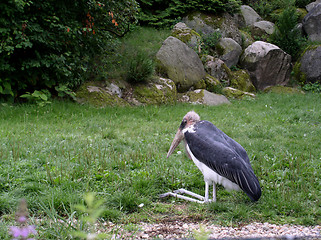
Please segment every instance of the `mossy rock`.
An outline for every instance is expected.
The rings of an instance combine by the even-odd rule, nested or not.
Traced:
[[[194,89],[206,89],[206,85],[207,86],[205,81],[206,80],[202,79],[192,87],[196,88]]]
[[[242,49],[244,49],[251,45],[255,41],[252,37],[250,33],[246,32],[247,31],[240,30],[241,35],[242,39]]]
[[[154,82],[146,84],[141,84],[134,86],[133,91],[133,98],[134,98],[139,102],[146,105],[171,104],[172,104],[176,102],[177,96],[176,86],[175,86],[174,82],[169,79],[161,78],[160,78],[155,82]]]
[[[103,83],[99,82],[85,82],[76,92],[76,96],[77,102],[82,103],[89,103],[89,104],[97,107],[114,106],[126,106],[131,105],[123,99],[118,97],[117,95],[110,94],[106,89]]]
[[[306,74],[300,70],[301,66],[300,60],[298,60],[295,64],[293,68],[294,77],[298,83],[302,85],[306,83],[307,81]]]
[[[240,89],[236,89],[231,87],[225,87],[224,89],[223,87],[223,91],[222,89],[224,95],[229,98],[239,99],[243,99],[244,97],[255,98],[256,96],[255,94],[239,90]]]
[[[240,70],[232,72],[232,76],[230,84],[231,87],[238,89],[245,92],[256,92],[256,89],[252,82],[251,82],[249,74],[244,70]]]
[[[314,44],[305,48],[303,52],[301,54],[299,58],[295,64],[294,65],[293,69],[294,77],[299,84],[303,85],[310,81],[306,78],[308,78],[305,72],[301,71],[301,61],[306,52],[309,51],[314,50],[321,46],[320,44]]]
[[[173,29],[171,35],[172,36],[180,40],[186,44],[190,47],[196,50],[200,45],[201,41],[201,37],[199,33],[198,33],[192,29],[188,28],[185,23],[179,22],[181,23],[176,24]]]
[[[212,106],[224,104],[230,104],[229,100],[224,96],[219,94],[215,94],[204,89],[196,89],[198,90],[190,91],[189,91],[184,94],[179,94],[179,101],[184,102],[186,102],[194,104],[202,104]]]
[[[203,91],[190,91],[185,94],[189,97],[189,101],[195,103],[202,103],[202,98],[203,100],[204,95]]]
[[[265,90],[264,88],[264,92],[269,92],[281,94],[305,94],[304,91],[300,90],[300,89],[284,86],[273,86],[269,87],[268,86]]]
[[[206,85],[206,87],[205,89],[211,92],[219,94],[222,94],[222,91],[223,87],[219,80],[216,78],[208,74],[206,74],[206,76],[204,80]]]
[[[222,37],[227,37],[233,39],[240,44],[241,42],[241,36],[237,26],[237,22],[233,16],[227,13],[219,14],[213,14],[201,12],[195,12],[189,14],[181,20],[189,27],[199,33],[206,35],[210,34],[217,30],[221,31]]]
[[[298,21],[301,22],[302,22],[303,18],[307,15],[308,11],[304,8],[297,8],[296,11],[298,14]]]

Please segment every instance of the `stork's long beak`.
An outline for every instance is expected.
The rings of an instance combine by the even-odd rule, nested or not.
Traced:
[[[175,149],[183,139],[184,138],[184,134],[183,133],[179,128],[173,140],[169,150],[167,154],[167,158],[172,154]]]

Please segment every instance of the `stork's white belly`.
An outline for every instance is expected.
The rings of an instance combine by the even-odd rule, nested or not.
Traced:
[[[187,152],[195,164],[200,170],[203,173],[204,177],[204,181],[210,183],[208,184],[213,184],[214,181],[214,183],[223,185],[227,190],[241,190],[239,186],[226,178],[220,175],[208,167],[203,163],[201,162],[194,156],[189,147],[187,144],[185,144]]]

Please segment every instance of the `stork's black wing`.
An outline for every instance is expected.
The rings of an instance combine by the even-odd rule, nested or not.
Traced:
[[[200,161],[217,173],[235,183],[249,196],[252,201],[257,201],[261,195],[261,190],[259,182],[253,171],[247,154],[243,147],[211,123],[207,121],[200,121],[194,125],[194,132],[185,131],[185,139],[194,156]]]

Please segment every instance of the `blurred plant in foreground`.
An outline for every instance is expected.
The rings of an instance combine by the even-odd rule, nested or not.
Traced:
[[[18,209],[16,213],[16,220],[18,224],[19,222],[19,226],[11,226],[10,229],[10,233],[12,236],[14,240],[19,239],[23,240],[28,239],[26,240],[31,240],[34,238],[29,238],[37,234],[37,232],[34,225],[27,225],[28,217],[28,212],[27,203],[25,199],[21,199]]]
[[[95,193],[88,193],[84,195],[84,198],[85,204],[80,204],[75,206],[76,209],[81,213],[82,213],[82,219],[81,217],[82,225],[86,228],[83,230],[78,230],[73,232],[72,234],[74,237],[78,237],[82,239],[103,239],[107,237],[107,235],[103,233],[96,233],[95,224],[96,223],[98,218],[103,212],[104,211],[103,200],[97,200],[95,197]]]

